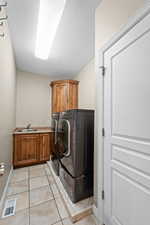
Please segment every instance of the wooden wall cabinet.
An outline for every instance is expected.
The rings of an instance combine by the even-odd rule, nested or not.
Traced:
[[[51,82],[50,86],[52,87],[52,113],[61,112],[72,109],[77,109],[78,107],[78,87],[79,81],[73,80],[58,80],[60,81],[55,81]]]
[[[13,159],[13,163],[14,167],[18,167],[31,165],[41,163],[50,160],[50,156],[52,149],[53,145],[52,147],[53,140],[52,142],[53,137],[53,133],[45,133],[41,134],[14,134],[14,146]]]

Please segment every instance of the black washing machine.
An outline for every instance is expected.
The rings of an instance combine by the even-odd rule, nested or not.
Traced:
[[[69,110],[65,112],[60,114],[60,117],[58,125],[58,146],[60,155],[59,159],[60,163],[60,179],[62,183],[70,198],[74,203],[93,195],[93,169],[94,147],[94,110],[84,110],[76,109],[74,110]]]

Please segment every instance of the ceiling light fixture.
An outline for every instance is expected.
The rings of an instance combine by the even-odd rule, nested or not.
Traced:
[[[48,59],[51,48],[55,37],[56,33],[58,27],[64,10],[66,2],[66,0],[40,0],[39,15],[38,19],[37,32],[36,46],[35,55],[36,57],[44,60]]]

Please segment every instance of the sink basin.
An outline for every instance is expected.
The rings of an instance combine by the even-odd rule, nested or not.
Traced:
[[[39,130],[35,129],[29,128],[31,129],[24,128],[26,129],[21,129],[16,132],[34,132]]]

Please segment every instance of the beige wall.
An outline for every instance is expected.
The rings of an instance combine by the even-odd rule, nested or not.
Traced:
[[[86,109],[95,109],[95,75],[95,63],[94,59],[90,61],[82,70],[74,79],[80,81],[79,86],[79,108]]]
[[[2,38],[0,36],[0,162],[4,162],[6,167],[6,171],[4,175],[5,176],[0,177],[0,201],[7,181],[10,170],[12,163],[12,143],[13,145],[12,136],[12,132],[15,127],[15,107],[16,75],[14,57],[8,30],[8,27],[6,22],[4,22],[4,26],[1,28],[0,26],[0,33],[4,32],[6,37]]]
[[[143,6],[144,0],[125,0],[127,1],[121,0],[103,0],[98,7],[96,11],[95,20],[95,29],[96,27],[95,34],[95,53],[97,57],[98,51],[105,43],[106,43],[110,40],[112,36],[118,32],[125,24],[127,24],[130,19],[136,12],[139,8]],[[96,147],[95,154],[95,197],[96,205],[99,204],[99,208],[98,215],[99,218],[102,214],[102,210],[100,205],[100,201],[101,197],[100,192],[98,195],[98,190],[102,190],[103,174],[100,172],[102,171],[101,166],[101,160],[103,160],[102,147],[102,140],[98,139],[99,134],[96,139],[99,143],[99,147]],[[99,105],[104,105],[102,104],[103,98],[98,94],[103,93],[98,89],[102,86],[100,83],[102,83],[102,79],[98,77],[98,74],[95,80],[99,80],[99,84],[97,88],[97,92],[96,96],[98,102],[99,100]],[[102,117],[102,109],[98,108],[100,109],[97,112],[97,118],[96,125],[98,122],[98,124],[103,122]],[[97,58],[96,56],[96,60],[97,62]],[[97,71],[98,67],[96,67]],[[97,106],[96,109],[98,109]]]
[[[95,44],[96,50],[101,48],[105,43],[109,41],[111,37],[119,31],[121,27],[125,25],[128,22],[129,18],[135,14],[136,10],[140,8],[145,1],[143,0],[102,0],[102,1],[96,11],[95,18]]]
[[[51,103],[51,99],[50,92],[51,90],[49,85],[52,79],[51,78],[47,76],[34,74],[26,72],[17,71],[17,97],[16,118],[16,126],[19,127],[25,126],[29,123],[31,123],[33,127],[34,126],[50,126],[51,116],[50,108]]]

